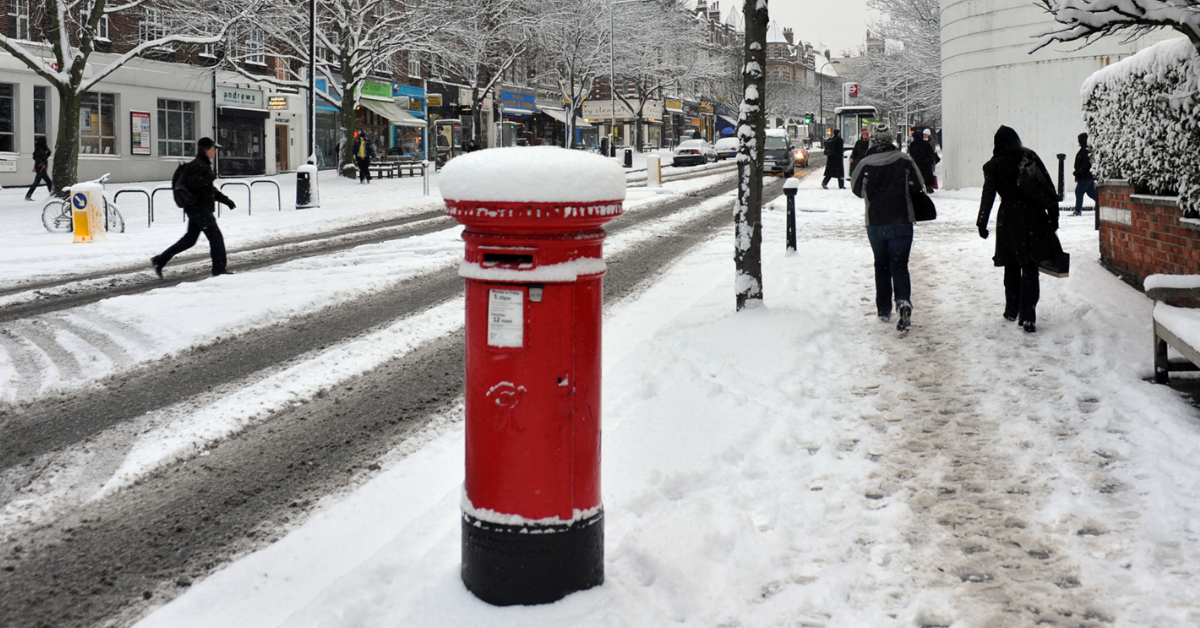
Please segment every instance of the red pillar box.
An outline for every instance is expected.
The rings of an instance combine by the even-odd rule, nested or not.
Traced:
[[[611,160],[582,152],[550,147],[518,147],[485,150],[456,158],[442,170],[439,183],[449,215],[464,225],[465,257],[459,273],[466,279],[466,471],[462,518],[462,577],[466,587],[482,600],[497,605],[548,603],[603,582],[603,512],[600,495],[601,320],[604,224],[621,214],[625,190],[624,172]]]

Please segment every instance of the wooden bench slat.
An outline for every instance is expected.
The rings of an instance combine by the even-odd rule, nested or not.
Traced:
[[[1146,295],[1150,298],[1156,301],[1161,301],[1171,299],[1200,298],[1200,288],[1153,288],[1146,291]]]

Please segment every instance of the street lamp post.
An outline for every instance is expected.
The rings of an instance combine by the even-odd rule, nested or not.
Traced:
[[[827,67],[838,62],[830,61],[818,56],[824,63],[824,66],[818,66],[816,71],[817,75],[817,79],[819,86],[819,105],[820,111],[819,115],[821,122],[821,130],[820,135],[823,143],[827,124],[827,120],[824,115],[823,102],[823,75],[820,71],[822,67]]]

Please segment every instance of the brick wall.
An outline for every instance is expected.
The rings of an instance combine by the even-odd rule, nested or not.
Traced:
[[[1100,246],[1101,262],[1113,270],[1126,275],[1139,286],[1146,276],[1157,273],[1170,274],[1200,274],[1200,220],[1183,219],[1176,197],[1163,197],[1134,194],[1134,188],[1125,181],[1098,181],[1098,210],[1100,214]]]

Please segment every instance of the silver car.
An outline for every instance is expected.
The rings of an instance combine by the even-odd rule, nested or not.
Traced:
[[[717,161],[717,153],[710,143],[700,140],[687,140],[679,144],[673,151],[673,166],[694,165],[700,165]]]

